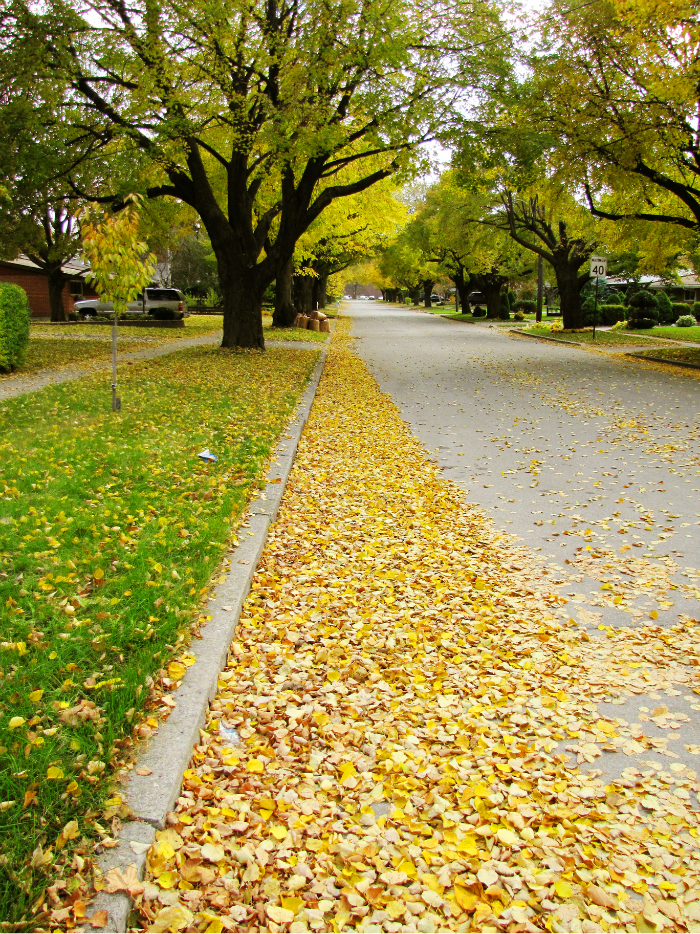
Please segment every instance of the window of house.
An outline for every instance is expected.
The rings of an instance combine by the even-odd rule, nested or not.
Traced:
[[[83,281],[80,279],[76,280],[70,280],[70,293],[73,298],[83,298]]]
[[[684,290],[684,300],[687,301],[694,302],[696,299],[696,292],[693,290]]]

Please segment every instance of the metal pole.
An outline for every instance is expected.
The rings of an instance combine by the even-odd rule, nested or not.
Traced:
[[[543,260],[541,256],[538,256],[538,267],[537,290],[536,322],[542,322],[542,317],[543,293],[544,288],[543,271]]]
[[[596,277],[595,284],[594,312],[593,329],[593,340],[595,340],[596,327],[597,317],[597,308],[598,286],[598,277]]]
[[[117,334],[118,314],[115,309],[114,314],[112,332],[112,411],[115,412],[119,410],[117,395]]]

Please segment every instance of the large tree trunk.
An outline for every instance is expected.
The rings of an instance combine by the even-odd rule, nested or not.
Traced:
[[[328,273],[320,272],[318,277],[313,284],[313,290],[312,303],[315,310],[324,309],[327,303],[327,295]]]
[[[583,318],[581,310],[580,289],[584,283],[579,284],[579,274],[577,268],[573,268],[568,259],[563,257],[560,261],[556,262],[553,266],[560,298],[560,305],[563,319],[562,323],[564,329],[578,329],[583,327]],[[555,260],[560,259],[555,255]]]
[[[487,319],[498,319],[500,312],[500,301],[501,285],[487,280],[483,282],[482,290],[486,297]]]
[[[47,267],[47,275],[51,321],[54,322],[62,322],[66,321],[65,309],[63,302],[63,291],[67,278],[59,266],[57,267]]]
[[[431,308],[432,304],[431,295],[434,284],[434,280],[427,279],[422,282],[424,293],[424,308]]]
[[[309,314],[312,310],[312,300],[313,294],[314,278],[310,276],[295,276],[293,285],[294,287],[294,298],[296,311],[301,314]]]
[[[264,341],[262,321],[262,297],[268,283],[262,283],[255,274],[248,271],[242,271],[236,275],[233,271],[224,268],[224,264],[219,262],[219,280],[223,295],[224,314],[222,348],[237,348],[264,349]]]
[[[455,285],[459,299],[462,314],[468,314],[470,311],[468,297],[470,290],[469,280],[465,281],[462,271],[461,270],[453,273],[450,277]]]
[[[280,328],[292,327],[296,316],[296,313],[292,299],[292,283],[294,263],[292,256],[278,273],[275,285],[275,303],[272,326]]]
[[[412,303],[414,306],[418,306],[420,303],[420,288],[416,286],[410,289],[409,292]]]

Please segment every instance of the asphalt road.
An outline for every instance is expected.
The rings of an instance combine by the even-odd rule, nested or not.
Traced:
[[[673,626],[686,615],[698,619],[700,589],[700,381],[684,371],[667,371],[615,355],[520,338],[492,327],[449,321],[434,315],[372,302],[350,301],[344,311],[353,317],[356,348],[383,390],[391,395],[416,437],[430,450],[446,475],[492,516],[497,527],[519,538],[540,557],[552,581],[569,601],[564,611],[597,638],[605,635],[599,626]],[[684,744],[700,744],[700,696],[675,692],[662,700],[673,710],[691,717],[669,747],[694,769],[700,767],[700,757],[687,754]],[[633,721],[641,710],[654,710],[661,696],[654,692],[631,699],[609,698],[600,708]],[[630,764],[623,755],[610,755],[595,764],[611,774]],[[657,727],[644,721],[645,733],[656,736]]]

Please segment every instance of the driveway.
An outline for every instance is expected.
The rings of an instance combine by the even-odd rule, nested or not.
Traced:
[[[372,302],[347,302],[345,312],[353,317],[356,347],[384,392],[389,393],[416,437],[431,451],[444,473],[490,515],[498,528],[518,538],[541,558],[543,570],[568,602],[559,615],[574,619],[595,638],[605,638],[605,626],[666,628],[698,615],[700,560],[700,384],[691,376],[606,354],[519,338],[490,327],[450,321],[428,314]],[[669,750],[695,768],[699,760],[684,747],[700,743],[697,696],[670,688],[643,693],[640,686],[630,696],[601,697],[601,711],[643,722],[647,734],[669,737]],[[664,705],[682,716],[682,741],[647,719]],[[612,772],[630,763],[620,756],[606,756],[605,768]]]

